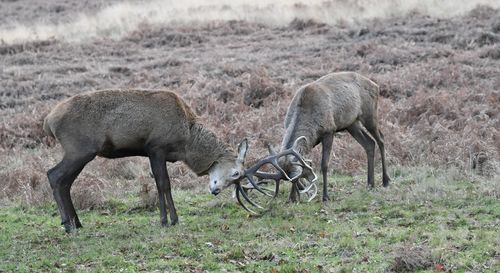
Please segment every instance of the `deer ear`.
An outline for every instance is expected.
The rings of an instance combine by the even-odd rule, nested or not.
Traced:
[[[248,147],[248,142],[246,138],[245,137],[239,145],[238,150],[238,160],[243,163],[245,160],[246,154]]]

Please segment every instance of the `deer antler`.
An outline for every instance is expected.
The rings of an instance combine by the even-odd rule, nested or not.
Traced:
[[[309,160],[305,160],[296,149],[299,141],[307,139],[303,136],[296,139],[292,147],[278,153],[268,144],[268,148],[270,155],[262,159],[246,170],[244,176],[250,184],[246,186],[236,185],[236,196],[240,204],[245,209],[251,213],[256,214],[256,212],[245,206],[240,197],[240,193],[245,200],[253,206],[263,210],[263,207],[251,200],[247,194],[247,190],[251,189],[255,189],[261,193],[273,199],[278,195],[279,189],[279,183],[282,179],[290,181],[293,183],[299,183],[304,188],[298,192],[301,193],[308,193],[314,187],[315,191],[308,200],[310,201],[316,196],[317,188],[314,182],[318,179],[314,172]],[[297,161],[291,163],[298,166],[299,166],[306,170],[292,177],[287,174],[280,165],[278,161],[280,158],[291,155],[295,157]],[[268,189],[261,188],[259,185],[264,184],[266,180],[274,180],[276,184],[274,192]],[[271,164],[278,172],[276,173],[259,171],[260,168],[267,164]],[[309,185],[305,186],[299,181],[302,177],[309,181]],[[313,174],[313,179],[309,180],[308,172]],[[256,177],[257,181],[253,178]]]

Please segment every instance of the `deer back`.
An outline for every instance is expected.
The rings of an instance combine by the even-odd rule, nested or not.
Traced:
[[[174,93],[166,91],[155,91],[129,90],[125,91],[115,90],[107,90],[86,93],[72,97],[60,103],[47,117],[45,121],[50,132],[64,145],[84,141],[90,142],[89,144],[99,147],[111,144],[115,149],[140,147],[149,142],[159,141],[158,145],[167,145],[185,141],[189,134],[189,129],[196,121],[196,116],[184,102]]]
[[[378,96],[378,86],[370,80],[356,73],[350,72],[341,72],[328,74],[313,82],[303,86],[296,93],[288,109],[285,120],[285,127],[286,131],[283,139],[282,148],[290,148],[294,140],[301,136],[306,136],[309,144],[301,148],[306,152],[319,143],[321,135],[327,132],[333,132],[342,130],[348,127],[358,119],[362,120],[370,118],[376,110],[376,104]]]

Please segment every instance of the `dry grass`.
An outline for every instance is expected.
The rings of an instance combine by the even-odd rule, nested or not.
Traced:
[[[286,25],[297,17],[305,21],[294,25],[300,30],[304,28],[303,22],[313,22],[313,20],[330,24],[335,24],[341,22],[357,22],[361,20],[394,16],[403,16],[408,13],[415,11],[437,17],[448,17],[462,14],[471,10],[478,5],[489,5],[493,7],[500,7],[499,1],[489,0],[461,1],[410,0],[390,0],[378,1],[366,0],[344,1],[340,0],[326,1],[319,0],[307,1],[284,0],[277,2],[266,0],[254,1],[250,4],[246,1],[219,0],[208,3],[197,0],[179,2],[154,0],[146,3],[139,1],[132,1],[104,4],[100,3],[94,4],[89,7],[76,3],[79,9],[87,12],[78,14],[68,6],[68,2],[52,1],[52,6],[45,4],[38,8],[43,11],[49,6],[48,14],[55,13],[59,16],[52,16],[53,23],[47,24],[44,18],[33,18],[33,14],[23,14],[15,3],[7,3],[4,9],[14,14],[20,13],[20,19],[29,18],[37,23],[20,21],[15,23],[11,21],[3,22],[6,29],[0,29],[0,40],[8,44],[53,38],[70,41],[80,41],[98,37],[105,37],[119,39],[138,28],[141,24],[164,25],[181,25],[203,24],[208,21],[219,20],[225,21],[236,20],[243,20],[251,22],[261,22],[273,26]],[[35,13],[30,9],[26,9],[28,13]]]
[[[399,251],[395,255],[393,264],[390,270],[393,272],[414,272],[420,270],[431,269],[435,263],[435,262],[430,252],[430,250],[424,247],[408,245],[405,245],[400,247]]]
[[[261,69],[254,72],[250,74],[248,82],[248,86],[244,86],[244,94],[243,92],[244,99],[243,101],[245,105],[254,107],[259,108],[265,104],[266,106],[271,107],[280,99],[286,94],[281,84],[274,81],[270,78],[266,69],[261,68]]]
[[[0,181],[3,181],[0,185],[0,204],[4,205],[14,201],[15,202],[20,202],[27,205],[35,205],[49,201],[52,194],[44,172],[45,167],[42,158],[39,156],[34,156],[31,154],[23,157],[19,156],[2,157],[2,166],[0,169]]]
[[[110,201],[116,198],[132,198],[139,197],[138,207],[155,208],[158,202],[156,186],[146,159],[125,159],[109,160],[98,158],[86,166],[84,170],[75,181],[72,190],[72,198],[77,209],[89,209],[102,208]],[[52,191],[47,180],[46,171],[54,166],[61,157],[55,150],[59,150],[58,146],[50,148],[45,148],[13,150],[0,156],[2,164],[0,168],[0,206],[5,206],[15,202],[30,206],[53,202]],[[201,189],[204,185],[180,163],[168,165],[173,190],[184,189]]]

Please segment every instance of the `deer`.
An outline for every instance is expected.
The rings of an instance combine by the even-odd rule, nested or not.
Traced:
[[[216,195],[229,186],[238,182],[245,175],[244,162],[248,146],[247,139],[240,142],[237,153],[218,138],[215,133],[206,127],[184,101],[173,92],[164,90],[100,90],[78,94],[57,104],[44,120],[43,128],[46,134],[56,139],[60,143],[64,153],[61,161],[46,173],[66,232],[70,233],[82,227],[71,198],[70,190],[75,180],[86,164],[98,156],[111,159],[132,156],[148,157],[158,191],[161,226],[168,226],[167,213],[167,205],[172,226],[179,222],[171,191],[170,179],[167,170],[167,162],[183,161],[198,176],[208,175],[210,192]]]
[[[330,199],[327,191],[328,175],[328,166],[333,143],[334,133],[346,130],[365,150],[368,162],[367,183],[370,188],[374,188],[374,167],[375,145],[378,145],[381,154],[383,187],[388,187],[390,180],[387,171],[385,159],[384,137],[378,126],[377,108],[379,93],[379,86],[369,79],[355,72],[337,72],[328,74],[299,88],[288,107],[284,122],[285,132],[282,140],[281,151],[286,151],[292,147],[300,154],[308,154],[317,144],[322,144],[321,170],[323,182],[323,189],[322,201],[327,203]],[[299,174],[296,178],[292,179],[293,185],[290,195],[289,200],[296,201],[302,188],[299,177],[304,177],[304,166],[296,163],[298,158],[289,155],[281,157],[279,164],[283,171],[292,175]],[[270,147],[270,154],[277,153]],[[304,141],[296,142],[300,138],[306,139]]]

